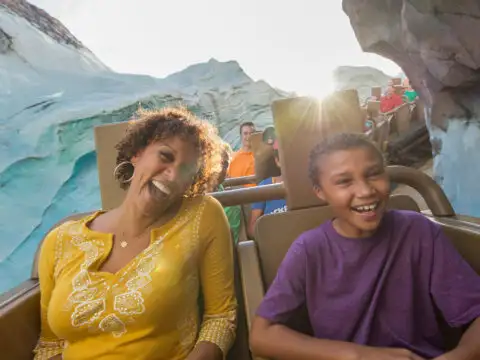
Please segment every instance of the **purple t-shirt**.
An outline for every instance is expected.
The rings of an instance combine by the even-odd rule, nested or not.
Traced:
[[[377,232],[372,237],[359,239],[346,238],[338,234],[330,221],[302,234],[291,246],[278,271],[277,275],[256,314],[275,323],[287,323],[300,307],[306,305],[310,322],[316,338],[353,342],[369,346],[406,348],[426,358],[434,358],[445,352],[435,310],[437,308],[451,327],[467,325],[480,316],[480,278],[459,254],[441,230],[440,226],[418,213],[406,211],[389,211],[385,215]]]

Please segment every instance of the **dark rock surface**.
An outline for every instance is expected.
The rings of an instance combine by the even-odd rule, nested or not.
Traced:
[[[13,41],[11,36],[5,32],[0,28],[0,54],[5,54],[10,51],[12,50]]]
[[[381,55],[394,61],[401,67],[410,79],[413,87],[419,92],[428,106],[432,107],[432,120],[435,125],[445,129],[448,117],[471,119],[475,112],[473,103],[474,97],[480,93],[480,49],[478,38],[480,31],[480,0],[470,0],[343,0],[343,9],[349,17],[358,40],[363,50]]]
[[[412,85],[419,93],[426,106],[426,120],[434,150],[434,177],[442,186],[458,212],[480,216],[480,194],[478,190],[478,180],[480,176],[480,113],[480,44],[478,40],[480,32],[480,0],[343,0],[343,9],[349,17],[359,43],[364,51],[379,54],[396,62],[410,79]]]

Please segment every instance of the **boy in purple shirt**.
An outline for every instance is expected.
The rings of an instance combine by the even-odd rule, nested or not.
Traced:
[[[480,278],[458,253],[442,232],[440,227],[419,213],[404,211],[386,211],[390,187],[381,152],[365,136],[358,134],[339,134],[327,139],[316,147],[310,154],[310,175],[316,195],[330,204],[335,215],[334,219],[304,233],[292,244],[279,269],[277,275],[258,310],[251,331],[251,348],[255,355],[272,359],[361,360],[420,360],[424,359],[447,360],[480,360]],[[452,328],[467,328],[457,348],[446,353],[436,315],[438,311]],[[302,306],[306,306],[314,337],[302,334],[286,326]]]

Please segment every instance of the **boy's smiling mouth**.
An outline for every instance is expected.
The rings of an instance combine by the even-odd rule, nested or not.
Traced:
[[[379,206],[380,205],[380,201],[376,201],[376,202],[368,204],[356,206],[352,206],[351,209],[352,210],[359,213],[366,213],[375,211]]]

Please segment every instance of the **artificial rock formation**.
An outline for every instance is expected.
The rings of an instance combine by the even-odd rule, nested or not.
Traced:
[[[429,129],[434,150],[434,176],[444,189],[458,213],[480,216],[480,195],[477,184],[480,177],[480,127],[480,44],[477,37],[480,32],[480,2],[476,0],[343,0],[343,8],[349,18],[358,40],[364,51],[376,53],[392,60],[400,65],[425,104],[427,125]]]
[[[57,42],[72,46],[78,49],[86,49],[82,43],[59,21],[48,14],[48,13],[24,0],[0,0],[0,5],[8,9],[20,17],[26,19],[35,27],[52,38]]]
[[[375,68],[364,66],[338,66],[333,73],[333,77],[336,91],[340,91],[350,89],[356,89],[359,97],[362,103],[371,96],[371,89],[375,87],[384,87],[392,76],[390,76]]]

